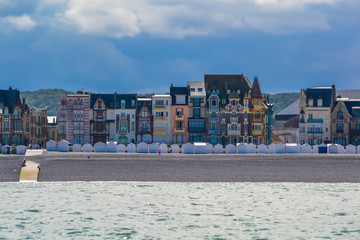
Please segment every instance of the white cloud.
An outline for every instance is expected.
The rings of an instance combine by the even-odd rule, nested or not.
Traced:
[[[289,33],[294,32],[326,30],[330,28],[327,14],[310,6],[322,4],[336,4],[340,0],[237,0],[192,0],[186,0],[179,2],[171,2],[160,0],[122,0],[118,1],[110,0],[69,0],[66,10],[57,14],[58,18],[64,23],[74,27],[81,33],[118,38],[135,36],[140,33],[146,33],[156,37],[181,38],[188,36],[200,36],[214,34],[231,30],[252,29],[270,33]]]
[[[2,18],[0,18],[0,26],[2,26],[5,28],[14,28],[18,30],[22,30],[29,31],[34,28],[37,24],[31,17],[26,14],[25,14],[21,16],[9,16]],[[11,26],[11,27],[9,26],[10,24]]]

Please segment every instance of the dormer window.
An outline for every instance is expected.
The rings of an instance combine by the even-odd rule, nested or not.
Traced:
[[[6,109],[5,107],[4,112],[5,117],[8,117],[9,113],[9,109],[7,107]]]
[[[237,94],[240,94],[240,90],[237,90]]]
[[[320,97],[322,96],[320,96],[317,101],[317,105],[318,107],[322,107],[323,105],[323,99]]]
[[[202,88],[198,88],[198,92],[202,92],[204,90]]]
[[[230,90],[227,90],[227,94],[230,94]]]
[[[195,88],[190,88],[190,92],[195,92]]]
[[[313,98],[311,97],[309,97],[308,101],[308,105],[309,107],[313,107]]]
[[[338,120],[339,119],[343,119],[343,114],[342,110],[338,110],[337,115]]]

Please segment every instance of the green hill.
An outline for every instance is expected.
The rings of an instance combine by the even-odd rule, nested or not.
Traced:
[[[20,92],[20,97],[22,98],[20,99],[25,98],[28,105],[29,106],[33,106],[39,108],[43,108],[48,107],[48,116],[56,116],[58,112],[58,106],[60,102],[60,99],[62,94],[72,93],[74,92],[63,90],[65,89],[59,89],[55,88],[57,89],[41,89],[34,91],[28,91]]]
[[[27,91],[21,92],[21,98],[25,98],[28,105],[40,108],[48,107],[48,116],[56,116],[58,111],[58,105],[60,100],[62,94],[74,93],[63,89],[41,89],[34,91]],[[286,107],[295,101],[300,97],[300,93],[279,93],[275,94],[269,94],[270,102],[274,104],[274,114],[279,112]]]

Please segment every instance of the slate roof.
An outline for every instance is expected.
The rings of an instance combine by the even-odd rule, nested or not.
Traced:
[[[355,108],[360,107],[360,99],[352,99],[354,100],[344,101],[344,103],[347,109],[351,116],[353,116],[353,112],[352,109]]]
[[[94,108],[93,107],[96,102],[98,98],[101,98],[104,102],[107,108],[110,109],[120,109],[121,107],[121,100],[125,100],[125,108],[128,109],[136,109],[136,104],[137,94],[91,94],[90,97],[90,108]],[[131,103],[132,100],[135,100],[135,106],[132,106]]]
[[[250,82],[247,77],[243,74],[239,75],[219,75],[205,74],[204,79],[206,91],[206,95],[207,99],[208,99],[213,90],[218,90],[218,95],[220,99],[227,99],[225,104],[220,103],[220,107],[225,107],[228,103],[228,96],[234,91],[240,90],[240,103],[243,104],[243,100],[245,93],[247,93],[251,90],[252,86]],[[228,95],[227,90],[231,90]]]
[[[345,90],[336,90],[336,97],[347,98],[356,99],[360,99],[360,89],[353,89],[347,90],[347,89]]]
[[[258,81],[258,77],[256,76],[254,79],[254,80],[251,92],[251,98],[262,98],[262,96],[260,86]]]
[[[296,100],[296,101],[292,103],[277,114],[275,115],[298,115],[299,113],[299,109],[300,99]]]
[[[152,111],[152,99],[150,98],[138,98],[137,101],[137,114],[139,113],[144,103],[146,104],[149,109],[151,115]]]
[[[231,99],[240,99],[240,96],[234,91],[232,91],[228,98]]]
[[[321,107],[331,107],[332,99],[333,88],[331,87],[321,87],[317,88],[310,88],[306,89],[306,93],[307,101],[307,103],[310,97],[313,99],[313,107],[318,107],[317,105],[317,101],[320,96],[323,100],[323,106]]]
[[[14,89],[11,89],[7,90],[0,90],[0,108],[2,109],[7,106],[9,109],[9,114],[13,114],[14,108],[15,108],[16,100],[19,100],[20,102],[20,94],[19,90]]]
[[[186,87],[177,87],[171,86],[170,89],[170,93],[172,100],[172,105],[180,105],[178,104],[176,104],[176,95],[185,95],[185,104],[180,104],[181,105],[188,105],[188,88]]]

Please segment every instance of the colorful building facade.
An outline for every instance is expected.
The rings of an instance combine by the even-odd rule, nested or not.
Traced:
[[[174,87],[172,84],[170,88],[171,102],[172,106],[171,107],[171,119],[172,141],[173,144],[184,144],[189,141],[188,136],[189,132],[188,131],[188,118],[189,114],[188,109],[188,87]]]
[[[150,98],[138,98],[137,101],[136,125],[136,143],[144,142],[147,143],[152,143],[153,141],[153,133],[154,121],[152,113],[152,99]]]
[[[168,94],[154,94],[156,95],[152,95],[152,114],[154,119],[153,138],[155,143],[165,143],[169,145],[171,142],[171,96]]]
[[[188,118],[188,122],[189,142],[193,143],[196,142],[203,142],[205,139],[205,120],[206,114],[205,116],[206,106],[206,96],[205,85],[203,81],[188,81],[188,111],[189,113]]]

